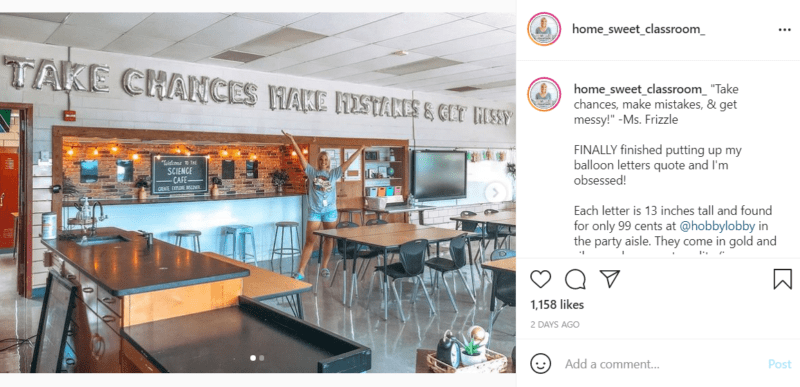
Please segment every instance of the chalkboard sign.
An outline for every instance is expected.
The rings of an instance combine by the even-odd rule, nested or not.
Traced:
[[[152,194],[158,195],[165,194],[196,193],[208,192],[208,159],[204,156],[161,156],[152,156]]]
[[[42,306],[36,342],[31,365],[31,372],[38,373],[56,373],[61,371],[66,338],[70,322],[70,318],[77,294],[77,286],[62,277],[56,272],[51,269],[48,276],[45,295]]]

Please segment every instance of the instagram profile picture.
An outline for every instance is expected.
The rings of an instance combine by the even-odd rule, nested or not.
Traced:
[[[559,104],[561,96],[561,91],[559,86],[552,78],[541,77],[532,82],[528,89],[528,98],[531,105],[535,110],[546,112],[554,109]]]
[[[560,36],[561,32],[561,26],[559,20],[552,13],[542,12],[533,16],[528,23],[528,34],[532,41],[538,45],[543,46],[549,46],[556,42]]]

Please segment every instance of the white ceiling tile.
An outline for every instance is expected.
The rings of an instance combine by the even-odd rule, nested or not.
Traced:
[[[88,49],[99,50],[106,46],[119,37],[121,33],[112,31],[88,27],[82,27],[66,25],[62,24],[50,37],[45,43],[63,46],[76,47]]]
[[[257,37],[278,29],[278,25],[240,17],[230,16],[206,28],[184,40],[185,42],[199,44],[221,48],[228,48],[251,40]]]
[[[378,42],[443,24],[459,20],[457,16],[444,13],[403,13],[362,26],[340,34],[337,36],[371,43]]]
[[[413,51],[427,55],[438,56],[443,56],[484,47],[489,47],[494,45],[508,42],[512,42],[516,40],[515,34],[502,30],[493,30],[483,33],[465,37],[414,49]]]
[[[326,66],[315,63],[309,62],[299,64],[283,68],[275,71],[277,73],[287,74],[299,76],[303,76],[309,74],[331,69],[331,67]]]
[[[37,20],[52,22],[57,23],[62,23],[69,13],[6,13],[6,15],[15,16]]]
[[[64,24],[79,26],[101,28],[114,31],[123,32],[127,31],[146,19],[152,13],[71,13]]]
[[[493,29],[492,27],[468,20],[459,20],[454,22],[441,25],[379,42],[378,45],[397,48],[404,50],[410,50],[416,48],[430,45],[477,34],[489,31]]]
[[[503,30],[514,33],[516,32],[516,26],[512,26],[504,28],[503,29]]]
[[[487,68],[491,67],[506,66],[515,63],[516,59],[516,54],[506,55],[497,57],[470,62],[472,64]]]
[[[318,59],[314,60],[314,62],[333,67],[339,67],[372,59],[388,55],[395,51],[394,49],[375,45],[368,45],[331,55]]]
[[[460,65],[455,65],[408,74],[384,80],[375,84],[387,86],[413,81],[440,77],[465,72],[483,69],[479,66],[467,64],[458,64]]]
[[[355,83],[368,83],[368,82],[389,77],[395,77],[394,75],[381,73],[371,72],[363,73],[337,79],[337,80],[346,82]]]
[[[115,52],[133,55],[150,56],[174,44],[175,42],[141,36],[129,35],[123,35],[102,49],[104,51]]]
[[[445,56],[443,58],[461,62],[472,62],[487,59],[501,57],[512,54],[515,54],[516,50],[516,41],[505,43],[459,53]]]
[[[44,43],[48,38],[60,25],[57,23],[11,16],[0,15],[0,38],[22,41],[34,42],[39,43]]]
[[[320,13],[291,24],[290,27],[304,30],[326,35],[333,35],[356,28],[375,21],[390,17],[394,13]]]
[[[507,73],[494,69],[486,69],[485,69],[453,74],[445,76],[432,78],[416,81],[409,82],[405,85],[408,87],[422,87],[456,81],[461,81],[505,74]]]
[[[463,18],[467,18],[475,15],[479,15],[481,13],[467,13],[449,12],[450,14]]]
[[[235,50],[245,52],[268,56],[324,38],[326,36],[311,32],[288,27],[284,27],[277,30],[251,40],[243,44],[234,47]]]
[[[349,65],[351,67],[365,71],[372,71],[405,64],[430,58],[430,56],[411,52],[406,56],[388,55]]]
[[[514,79],[515,74],[500,74],[500,75],[476,77],[477,78],[460,79],[419,87],[418,89],[422,91],[432,91],[466,86],[470,86],[499,81],[511,79]]]
[[[262,21],[283,26],[296,22],[314,15],[315,13],[282,13],[237,13],[233,15]]]
[[[169,40],[180,41],[225,18],[227,15],[220,13],[154,13],[129,31],[130,34],[147,36]]]
[[[361,73],[363,73],[363,71],[349,67],[339,67],[315,73],[309,74],[309,77],[332,80]]]
[[[187,43],[182,42],[178,42],[152,55],[153,57],[193,62],[212,56],[220,52],[220,49],[213,47]]]
[[[515,15],[512,13],[486,13],[469,17],[470,21],[471,20],[498,28],[512,27],[516,25]]]
[[[273,71],[300,63],[301,61],[291,58],[285,57],[271,56],[252,61],[242,65],[241,68],[269,72]]]
[[[351,40],[332,37],[328,37],[307,44],[284,51],[275,55],[282,57],[291,58],[302,62],[324,57],[359,47],[366,44]]]

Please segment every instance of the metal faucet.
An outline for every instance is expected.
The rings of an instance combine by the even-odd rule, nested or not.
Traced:
[[[103,206],[99,201],[97,201],[93,204],[92,209],[92,225],[91,232],[92,230],[92,235],[95,235],[97,226],[97,223],[104,220],[108,218],[108,217],[104,215],[104,211]],[[101,206],[100,207],[101,213],[99,218],[95,218],[95,210],[97,205]]]
[[[148,249],[151,248],[151,247],[153,243],[153,233],[148,233],[142,230],[138,230],[141,234],[139,235],[146,239]]]

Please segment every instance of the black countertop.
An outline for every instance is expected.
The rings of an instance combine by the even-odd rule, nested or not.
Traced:
[[[115,296],[121,296],[167,289],[249,276],[249,270],[155,239],[151,247],[147,247],[146,240],[137,233],[111,227],[97,228],[96,235],[101,236],[120,235],[130,240],[120,242],[85,246],[79,245],[76,241],[59,238],[54,240],[42,240],[43,244],[52,250],[59,256],[76,266],[78,270]],[[77,231],[62,233],[68,236],[82,234]]]
[[[245,297],[240,297],[240,305],[122,328],[122,334],[134,347],[163,372],[196,373],[222,372],[227,373],[268,373],[364,372],[371,368],[371,350],[366,347]]]
[[[91,205],[96,201],[101,203],[103,206],[116,205],[149,204],[174,203],[191,202],[207,202],[235,200],[274,198],[302,196],[306,194],[302,193],[265,193],[263,194],[248,194],[226,195],[221,195],[214,197],[205,194],[194,196],[170,197],[160,197],[156,195],[150,195],[145,199],[90,199]],[[80,204],[78,200],[64,200],[61,205],[71,207],[75,204]]]

